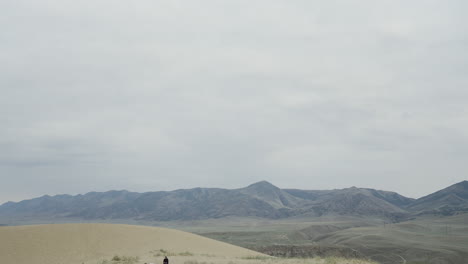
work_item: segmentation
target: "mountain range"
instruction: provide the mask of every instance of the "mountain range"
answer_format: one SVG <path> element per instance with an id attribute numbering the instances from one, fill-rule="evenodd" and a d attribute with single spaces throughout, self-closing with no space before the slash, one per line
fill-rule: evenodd
<path id="1" fill-rule="evenodd" d="M 291 217 L 315 217 L 333 215 L 371 216 L 396 221 L 420 215 L 430 214 L 441 215 L 450 215 L 468 212 L 468 181 L 461 182 L 429 195 L 418 199 L 407 198 L 394 192 L 355 187 L 332 190 L 315 190 L 281 189 L 265 181 L 261 181 L 240 189 L 200 188 L 140 193 L 125 191 L 92 192 L 82 195 L 73 196 L 69 195 L 44 196 L 18 202 L 8 202 L 0 206 L 0 221 L 14 222 L 18 220 L 51 219 L 111 220 L 117 219 L 153 221 L 196 220 L 234 216 L 239 217 L 255 217 L 273 219 L 281 219 Z"/>

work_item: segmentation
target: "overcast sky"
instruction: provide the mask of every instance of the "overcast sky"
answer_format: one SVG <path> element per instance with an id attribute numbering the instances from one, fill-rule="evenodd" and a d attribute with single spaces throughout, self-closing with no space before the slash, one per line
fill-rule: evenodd
<path id="1" fill-rule="evenodd" d="M 331 189 L 355 186 L 395 191 L 407 196 L 417 198 L 468 178 L 468 1 L 454 1 L 392 1 L 234 0 L 168 1 L 148 0 L 135 1 L 105 0 L 2 0 L 0 8 L 0 203 L 51 194 L 74 194 L 115 189 L 125 189 L 138 192 L 200 187 L 239 188 L 264 179 L 282 188 Z"/>

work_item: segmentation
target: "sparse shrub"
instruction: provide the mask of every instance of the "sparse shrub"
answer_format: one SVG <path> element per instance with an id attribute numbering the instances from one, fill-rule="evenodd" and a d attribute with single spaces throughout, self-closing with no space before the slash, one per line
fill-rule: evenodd
<path id="1" fill-rule="evenodd" d="M 120 256 L 116 255 L 110 260 L 104 260 L 97 264 L 134 264 L 139 262 L 139 257 Z"/>
<path id="2" fill-rule="evenodd" d="M 120 263 L 118 264 L 122 263 L 120 264 L 131 264 L 138 263 L 139 261 L 139 257 L 133 257 L 123 256 L 121 259 Z"/>
<path id="3" fill-rule="evenodd" d="M 194 256 L 194 254 L 188 251 L 176 253 L 175 252 L 171 252 L 167 250 L 163 249 L 159 249 L 159 250 L 152 251 L 149 253 L 153 253 L 154 258 L 155 257 L 166 256 Z"/>
<path id="4" fill-rule="evenodd" d="M 336 258 L 334 257 L 327 257 L 325 260 L 325 264 L 336 264 L 338 263 Z"/>
<path id="5" fill-rule="evenodd" d="M 155 253 L 153 255 L 154 257 L 167 256 L 173 256 L 171 255 L 173 254 L 168 251 L 164 249 L 158 249 L 160 250 L 151 251 Z"/>

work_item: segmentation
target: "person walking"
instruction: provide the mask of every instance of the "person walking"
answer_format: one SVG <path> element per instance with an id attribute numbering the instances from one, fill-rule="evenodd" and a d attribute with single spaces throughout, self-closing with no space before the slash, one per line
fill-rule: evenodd
<path id="1" fill-rule="evenodd" d="M 169 264 L 169 261 L 166 255 L 163 261 L 163 264 Z"/>

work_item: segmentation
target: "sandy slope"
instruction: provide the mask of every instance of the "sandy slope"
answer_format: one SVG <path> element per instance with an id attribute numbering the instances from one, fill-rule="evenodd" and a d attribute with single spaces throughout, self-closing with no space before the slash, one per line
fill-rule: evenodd
<path id="1" fill-rule="evenodd" d="M 240 257 L 262 255 L 259 253 L 185 232 L 170 229 L 140 226 L 109 224 L 58 224 L 56 225 L 45 225 L 0 227 L 0 263 L 7 264 L 52 264 L 95 263 L 104 258 L 108 259 L 114 255 L 139 256 L 145 258 L 153 257 L 151 251 L 163 249 L 172 252 L 190 252 L 198 255 L 205 254 L 230 257 Z"/>

